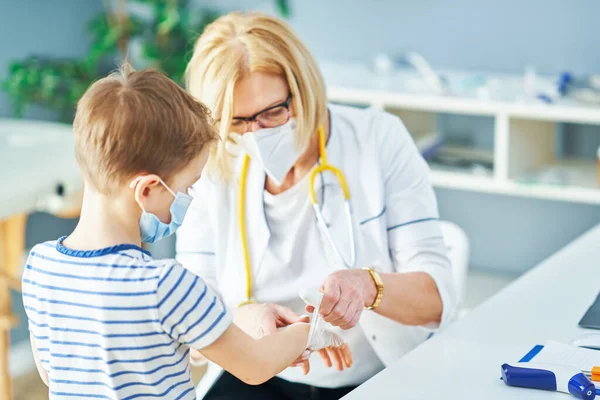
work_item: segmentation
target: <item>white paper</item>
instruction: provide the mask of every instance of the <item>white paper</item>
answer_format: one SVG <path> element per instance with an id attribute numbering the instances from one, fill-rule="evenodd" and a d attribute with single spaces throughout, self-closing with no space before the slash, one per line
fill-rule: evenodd
<path id="1" fill-rule="evenodd" d="M 567 365 L 583 371 L 590 371 L 595 366 L 600 366 L 600 351 L 575 346 L 561 343 L 554 341 L 547 341 L 543 348 L 531 361 L 534 362 Z M 600 388 L 600 382 L 594 382 L 597 388 Z"/>

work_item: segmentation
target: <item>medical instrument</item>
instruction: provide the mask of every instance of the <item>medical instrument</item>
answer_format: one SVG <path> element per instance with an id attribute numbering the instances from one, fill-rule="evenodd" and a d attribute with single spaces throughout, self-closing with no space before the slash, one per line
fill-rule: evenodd
<path id="1" fill-rule="evenodd" d="M 317 217 L 317 222 L 321 232 L 325 237 L 332 250 L 336 253 L 338 257 L 346 268 L 354 268 L 356 263 L 356 247 L 350 202 L 350 192 L 345 178 L 341 170 L 328 163 L 325 142 L 325 135 L 322 125 L 318 130 L 320 164 L 312 171 L 309 177 L 309 188 L 310 200 Z M 345 212 L 348 225 L 350 244 L 350 259 L 346 260 L 342 255 L 332 238 L 318 203 L 315 188 L 315 179 L 316 175 L 327 171 L 332 172 L 337 178 L 343 191 L 345 202 Z M 239 306 L 247 304 L 254 303 L 252 296 L 252 272 L 248 244 L 245 218 L 246 214 L 245 205 L 245 198 L 247 177 L 250 161 L 250 157 L 246 154 L 243 161 L 240 179 L 240 191 L 238 199 L 238 207 L 239 223 L 246 276 L 246 300 L 239 304 Z"/>
<path id="2" fill-rule="evenodd" d="M 529 363 L 503 364 L 501 368 L 502 379 L 508 386 L 512 386 L 545 390 L 569 393 L 578 398 L 584 400 L 591 400 L 595 398 L 596 392 L 595 385 L 579 370 L 572 367 L 557 364 Z"/>
<path id="3" fill-rule="evenodd" d="M 467 73 L 466 75 L 457 77 L 451 81 L 443 77 L 442 78 L 443 82 L 447 85 L 447 92 L 453 96 L 468 97 L 474 97 L 480 99 L 490 99 L 491 91 L 489 85 L 490 81 L 486 75 L 479 73 Z"/>
<path id="4" fill-rule="evenodd" d="M 319 127 L 318 133 L 319 137 L 319 150 L 321 162 L 311 173 L 309 179 L 310 200 L 318 220 L 318 224 L 321 228 L 321 232 L 326 238 L 329 243 L 330 247 L 334 251 L 345 267 L 350 269 L 355 267 L 356 263 L 356 248 L 352 218 L 349 187 L 341 170 L 328 163 L 325 145 L 325 140 L 323 128 Z M 324 218 L 317 200 L 315 188 L 315 179 L 317 175 L 327 171 L 332 172 L 337 178 L 340 184 L 344 194 L 344 205 L 348 229 L 350 248 L 350 260 L 348 261 L 344 258 L 333 240 L 329 230 L 328 225 Z"/>
<path id="5" fill-rule="evenodd" d="M 416 69 L 421 75 L 428 86 L 439 94 L 446 94 L 448 91 L 448 86 L 440 76 L 433 69 L 423 56 L 418 53 L 414 52 L 408 52 L 405 57 L 406 61 Z"/>
<path id="6" fill-rule="evenodd" d="M 568 89 L 574 81 L 573 75 L 568 72 L 562 72 L 559 76 L 556 86 L 551 92 L 541 93 L 537 94 L 537 98 L 542 101 L 549 104 L 556 100 L 558 98 L 566 95 Z"/>
<path id="7" fill-rule="evenodd" d="M 394 62 L 388 54 L 384 53 L 379 53 L 374 57 L 373 61 L 373 68 L 376 73 L 384 75 L 388 74 L 393 71 L 394 67 Z"/>

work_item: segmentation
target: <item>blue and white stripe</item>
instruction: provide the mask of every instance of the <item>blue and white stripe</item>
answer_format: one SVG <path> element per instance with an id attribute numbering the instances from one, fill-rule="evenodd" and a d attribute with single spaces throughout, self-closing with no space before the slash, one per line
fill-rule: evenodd
<path id="1" fill-rule="evenodd" d="M 31 332 L 42 364 L 48 373 L 50 382 L 50 399 L 154 399 L 158 398 L 181 399 L 195 399 L 195 393 L 190 376 L 189 361 L 189 347 L 200 349 L 213 343 L 231 324 L 231 316 L 217 295 L 198 277 L 190 273 L 174 260 L 153 260 L 145 250 L 133 245 L 123 245 L 95 251 L 74 251 L 62 246 L 62 240 L 37 245 L 31 252 L 26 265 L 23 280 L 23 298 Z"/>

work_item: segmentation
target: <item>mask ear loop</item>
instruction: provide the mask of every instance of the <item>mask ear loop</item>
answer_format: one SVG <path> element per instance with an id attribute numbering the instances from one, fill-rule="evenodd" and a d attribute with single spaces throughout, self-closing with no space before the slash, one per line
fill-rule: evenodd
<path id="1" fill-rule="evenodd" d="M 135 178 L 130 184 L 130 188 L 132 189 L 136 187 L 136 186 L 142 178 L 142 176 L 139 176 Z"/>
<path id="2" fill-rule="evenodd" d="M 160 182 L 167 190 L 173 197 L 177 197 L 175 192 L 171 190 L 171 189 L 159 176 L 159 180 Z"/>
<path id="3" fill-rule="evenodd" d="M 176 195 L 168 185 L 159 177 L 159 181 L 165 188 L 173 197 L 176 197 Z M 130 188 L 135 188 L 139 182 L 143 177 L 141 176 L 137 176 L 130 184 Z"/>
<path id="4" fill-rule="evenodd" d="M 137 191 L 137 186 L 140 181 L 143 177 L 144 176 L 138 176 L 130 183 L 130 188 L 132 189 L 136 189 Z M 169 188 L 163 180 L 159 177 L 159 181 L 174 198 L 176 198 L 176 194 Z M 138 204 L 144 213 L 146 211 L 142 204 L 138 202 Z"/>

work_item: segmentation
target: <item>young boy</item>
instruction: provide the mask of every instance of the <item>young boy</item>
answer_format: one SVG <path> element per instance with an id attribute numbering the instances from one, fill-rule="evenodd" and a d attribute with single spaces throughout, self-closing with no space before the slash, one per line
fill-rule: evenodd
<path id="1" fill-rule="evenodd" d="M 79 101 L 74 125 L 75 153 L 85 181 L 84 198 L 80 221 L 72 234 L 65 238 L 35 246 L 29 256 L 23 278 L 23 298 L 29 321 L 32 346 L 40 374 L 49 387 L 50 399 L 76 398 L 129 399 L 195 399 L 189 368 L 189 351 L 194 348 L 248 384 L 259 384 L 269 379 L 294 362 L 306 348 L 309 324 L 299 323 L 259 340 L 253 340 L 232 323 L 232 317 L 218 296 L 199 278 L 190 273 L 174 260 L 156 260 L 140 246 L 142 241 L 152 242 L 173 233 L 181 223 L 191 199 L 187 189 L 199 179 L 208 157 L 208 148 L 217 138 L 207 109 L 174 83 L 159 73 L 149 70 L 134 72 L 125 67 L 120 74 L 112 75 L 93 84 Z M 351 363 L 350 353 L 345 351 L 347 364 Z"/>

